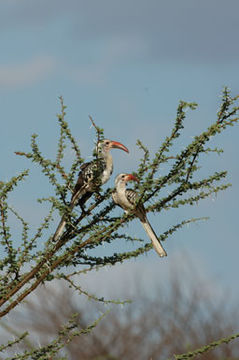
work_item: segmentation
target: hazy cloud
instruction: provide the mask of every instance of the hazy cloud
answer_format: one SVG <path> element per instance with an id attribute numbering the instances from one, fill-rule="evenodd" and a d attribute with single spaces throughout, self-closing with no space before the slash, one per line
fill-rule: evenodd
<path id="1" fill-rule="evenodd" d="M 122 0 L 118 2 L 110 0 L 93 1 L 73 0 L 66 1 L 60 0 L 34 2 L 27 0 L 12 0 L 7 3 L 0 2 L 0 26 L 11 27 L 24 26 L 33 27 L 41 24 L 51 24 L 57 19 L 61 19 L 63 24 L 71 33 L 75 40 L 86 39 L 94 41 L 112 39 L 116 44 L 126 37 L 130 37 L 132 46 L 134 39 L 140 46 L 141 52 L 136 53 L 139 59 L 145 59 L 156 62 L 165 61 L 171 61 L 223 63 L 237 62 L 239 58 L 238 36 L 239 30 L 239 23 L 238 19 L 239 7 L 239 0 L 203 0 L 199 1 L 185 0 L 170 0 L 166 1 L 160 0 Z"/>
<path id="2" fill-rule="evenodd" d="M 131 36 L 122 36 L 115 39 L 108 39 L 104 43 L 104 51 L 98 52 L 94 49 L 89 50 L 90 57 L 90 61 L 83 61 L 76 66 L 65 66 L 65 72 L 70 75 L 72 79 L 83 84 L 97 85 L 101 85 L 109 79 L 112 72 L 118 65 L 123 64 L 127 61 L 127 63 L 133 62 L 140 54 L 142 50 L 142 45 L 138 40 L 138 39 Z"/>
<path id="3" fill-rule="evenodd" d="M 54 68 L 55 62 L 53 58 L 48 56 L 42 56 L 31 59 L 33 60 L 26 63 L 13 65 L 0 65 L 0 87 L 14 88 L 19 87 L 28 86 L 33 84 L 39 81 L 44 78 L 50 73 L 52 72 Z"/>
<path id="4" fill-rule="evenodd" d="M 117 38 L 128 36 L 137 40 L 142 46 L 141 57 L 144 56 L 147 60 L 156 62 L 160 61 L 169 60 L 173 62 L 180 60 L 186 62 L 213 62 L 217 63 L 234 61 L 238 61 L 239 57 L 239 48 L 237 45 L 237 39 L 239 31 L 239 23 L 238 19 L 239 7 L 239 2 L 232 0 L 227 2 L 220 0 L 214 0 L 195 2 L 190 0 L 146 1 L 122 1 L 117 3 L 106 0 L 94 6 L 94 12 L 88 3 L 82 9 L 83 16 L 79 18 L 79 21 L 75 21 L 75 30 L 78 38 L 113 38 L 117 43 Z"/>

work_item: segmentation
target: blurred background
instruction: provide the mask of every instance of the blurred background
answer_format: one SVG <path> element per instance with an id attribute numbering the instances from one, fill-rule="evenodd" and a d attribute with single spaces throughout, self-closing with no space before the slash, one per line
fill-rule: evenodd
<path id="1" fill-rule="evenodd" d="M 72 315 L 77 313 L 75 320 L 79 329 L 84 329 L 108 311 L 106 315 L 90 333 L 75 338 L 69 343 L 65 337 L 64 347 L 54 359 L 91 360 L 119 360 L 123 359 L 132 360 L 136 359 L 145 360 L 174 359 L 174 354 L 180 354 L 194 350 L 204 345 L 234 333 L 238 327 L 238 306 L 232 303 L 227 294 L 217 288 L 197 270 L 191 260 L 185 256 L 177 259 L 170 257 L 168 273 L 163 275 L 163 279 L 159 279 L 157 267 L 148 264 L 143 267 L 137 263 L 133 270 L 129 263 L 123 266 L 123 275 L 118 265 L 111 267 L 111 271 L 92 274 L 84 281 L 80 280 L 81 289 L 87 288 L 91 295 L 104 296 L 104 299 L 130 300 L 133 302 L 122 306 L 116 305 L 103 305 L 82 295 L 79 299 L 79 295 L 63 283 L 58 283 L 40 286 L 35 293 L 26 299 L 23 305 L 11 312 L 6 321 L 1 322 L 1 340 L 7 341 L 10 335 L 19 335 L 26 328 L 31 334 L 13 349 L 8 351 L 8 356 L 24 350 L 30 351 L 35 347 L 46 346 L 57 337 L 58 331 L 62 330 L 62 324 L 67 324 Z M 223 344 L 208 352 L 194 357 L 194 359 L 211 360 L 238 360 L 238 341 L 234 340 L 229 344 Z M 180 266 L 175 266 L 174 260 L 182 261 Z"/>
<path id="2" fill-rule="evenodd" d="M 185 132 L 177 147 L 183 147 L 215 120 L 220 103 L 220 95 L 224 84 L 231 88 L 232 95 L 239 95 L 239 51 L 238 42 L 239 24 L 238 20 L 239 4 L 237 0 L 203 0 L 199 2 L 188 0 L 136 0 L 109 1 L 54 0 L 48 1 L 11 0 L 0 3 L 0 119 L 1 123 L 0 160 L 1 166 L 0 179 L 4 181 L 26 168 L 31 168 L 30 178 L 18 187 L 10 199 L 13 206 L 36 228 L 44 214 L 44 209 L 35 200 L 51 193 L 47 180 L 39 176 L 39 170 L 26 160 L 15 156 L 14 151 L 28 151 L 32 132 L 38 134 L 42 152 L 48 157 L 54 157 L 58 133 L 56 115 L 60 108 L 58 97 L 62 95 L 67 106 L 67 120 L 86 160 L 90 159 L 94 143 L 95 133 L 88 118 L 89 113 L 98 125 L 104 128 L 107 137 L 120 141 L 130 149 L 130 155 L 115 151 L 113 155 L 115 163 L 114 175 L 108 185 L 113 186 L 114 176 L 121 171 L 135 171 L 141 155 L 135 145 L 138 137 L 153 153 L 170 132 L 179 100 L 194 101 L 200 105 L 193 113 L 189 111 L 185 124 Z M 238 125 L 212 140 L 212 144 L 225 149 L 221 156 L 211 155 L 203 163 L 205 175 L 217 170 L 228 170 L 228 180 L 233 185 L 228 190 L 204 201 L 196 206 L 150 216 L 156 232 L 161 233 L 170 226 L 186 218 L 209 215 L 209 221 L 191 225 L 179 231 L 166 241 L 165 246 L 169 256 L 164 262 L 153 251 L 133 261 L 118 266 L 107 273 L 107 281 L 104 273 L 101 279 L 101 289 L 108 291 L 109 284 L 117 282 L 117 287 L 125 281 L 125 274 L 146 273 L 152 281 L 146 281 L 148 293 L 154 293 L 155 281 L 163 284 L 173 266 L 180 274 L 180 268 L 188 258 L 189 264 L 187 270 L 196 277 L 199 272 L 212 291 L 226 293 L 232 304 L 237 304 L 239 295 L 238 276 L 238 255 L 239 251 L 238 234 L 238 184 L 239 172 Z M 126 230 L 132 235 L 142 231 L 135 221 Z M 94 274 L 89 282 L 96 287 L 99 274 Z M 70 164 L 73 160 L 73 153 L 68 150 L 66 161 Z M 187 275 L 179 281 L 188 281 Z M 118 250 L 123 251 L 120 244 Z"/>

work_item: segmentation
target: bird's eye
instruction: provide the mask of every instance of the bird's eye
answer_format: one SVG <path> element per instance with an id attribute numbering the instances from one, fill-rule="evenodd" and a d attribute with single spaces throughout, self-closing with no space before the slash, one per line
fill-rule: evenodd
<path id="1" fill-rule="evenodd" d="M 122 179 L 126 178 L 125 177 L 125 175 L 122 175 Z"/>
<path id="2" fill-rule="evenodd" d="M 107 141 L 105 143 L 106 145 L 110 145 L 108 144 L 111 142 Z"/>

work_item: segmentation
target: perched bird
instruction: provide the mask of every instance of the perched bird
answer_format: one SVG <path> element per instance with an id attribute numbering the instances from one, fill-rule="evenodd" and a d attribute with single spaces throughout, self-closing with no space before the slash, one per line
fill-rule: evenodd
<path id="1" fill-rule="evenodd" d="M 75 206 L 79 204 L 83 211 L 83 206 L 86 201 L 90 198 L 93 193 L 98 191 L 101 185 L 105 184 L 109 179 L 113 171 L 113 160 L 110 151 L 113 147 L 114 148 L 120 149 L 128 153 L 130 151 L 124 145 L 119 142 L 107 139 L 104 139 L 97 144 L 96 149 L 97 157 L 93 161 L 85 163 L 81 166 L 81 170 L 79 173 L 77 182 L 75 186 L 69 207 L 72 210 Z M 66 219 L 64 215 L 61 220 L 53 237 L 53 241 L 57 241 L 61 235 L 64 229 L 66 223 Z"/>
<path id="2" fill-rule="evenodd" d="M 71 203 L 75 204 L 78 198 L 79 202 L 82 197 L 88 198 L 94 192 L 102 185 L 106 183 L 109 179 L 113 171 L 113 160 L 110 151 L 113 148 L 117 148 L 123 150 L 128 153 L 128 149 L 122 144 L 118 142 L 106 139 L 105 139 L 97 145 L 96 150 L 97 154 L 97 158 L 91 162 L 85 163 L 81 167 L 81 171 L 79 172 L 78 179 L 73 192 Z"/>
<path id="3" fill-rule="evenodd" d="M 118 205 L 125 210 L 126 213 L 132 212 L 138 217 L 148 236 L 152 242 L 155 250 L 161 258 L 168 255 L 162 246 L 147 218 L 145 209 L 143 205 L 139 203 L 136 207 L 136 202 L 138 198 L 138 193 L 131 189 L 126 189 L 126 183 L 129 181 L 139 181 L 136 177 L 131 174 L 120 173 L 115 180 L 115 189 L 112 194 L 113 201 Z"/>

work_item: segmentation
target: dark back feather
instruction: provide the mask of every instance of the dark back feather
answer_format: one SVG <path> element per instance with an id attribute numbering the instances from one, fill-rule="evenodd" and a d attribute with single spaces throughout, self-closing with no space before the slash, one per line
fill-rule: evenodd
<path id="1" fill-rule="evenodd" d="M 101 179 L 100 179 L 106 167 L 106 162 L 102 159 L 97 159 L 90 162 L 85 163 L 81 166 L 81 170 L 79 173 L 77 182 L 74 189 L 74 193 L 81 189 L 84 186 L 88 184 L 93 187 L 98 188 L 101 184 Z"/>

